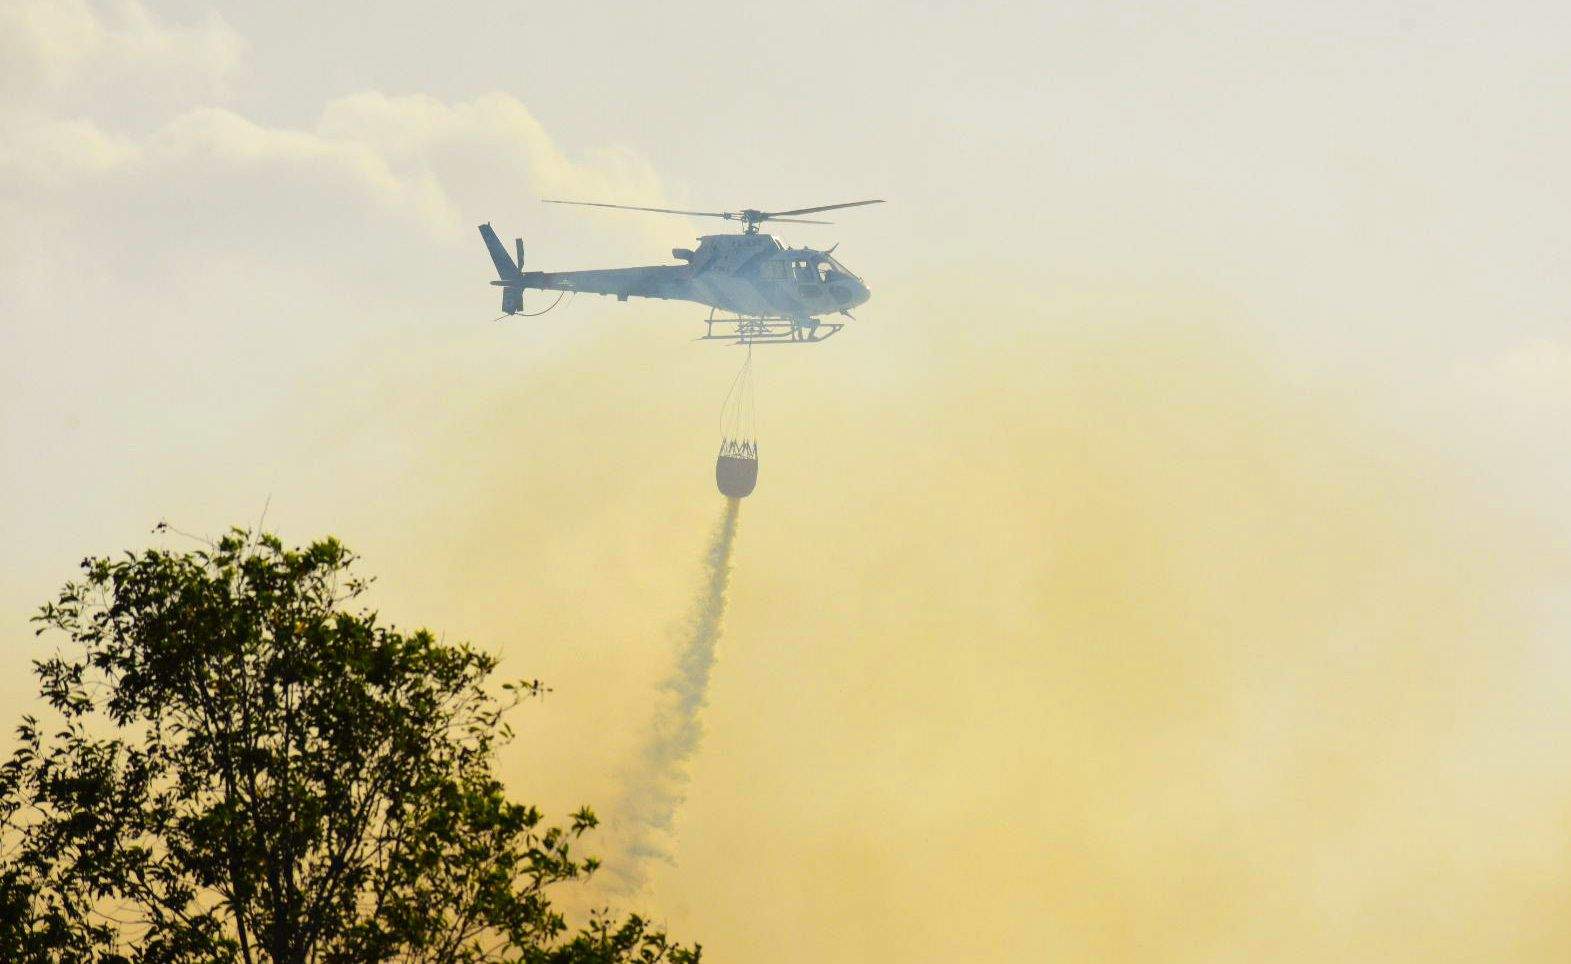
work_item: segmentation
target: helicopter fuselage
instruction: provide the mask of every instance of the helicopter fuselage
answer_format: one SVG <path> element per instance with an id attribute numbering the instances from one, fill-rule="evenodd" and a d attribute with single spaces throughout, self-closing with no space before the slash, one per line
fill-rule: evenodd
<path id="1" fill-rule="evenodd" d="M 742 316 L 785 319 L 807 323 L 822 315 L 845 312 L 866 302 L 871 296 L 865 284 L 827 251 L 788 247 L 769 234 L 749 233 L 702 236 L 696 250 L 674 249 L 672 254 L 686 264 L 554 272 L 516 270 L 509 278 L 501 261 L 497 265 L 501 279 L 491 283 L 504 288 L 504 311 L 517 304 L 506 299 L 507 292 L 531 289 L 611 295 L 623 301 L 633 297 L 689 301 Z M 511 262 L 488 225 L 481 228 L 495 260 L 498 253 Z"/>

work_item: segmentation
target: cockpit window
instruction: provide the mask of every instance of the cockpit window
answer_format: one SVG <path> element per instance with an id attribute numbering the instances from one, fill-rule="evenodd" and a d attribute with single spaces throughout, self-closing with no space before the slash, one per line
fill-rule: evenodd
<path id="1" fill-rule="evenodd" d="M 817 269 L 820 282 L 827 282 L 832 269 L 829 261 L 821 261 L 817 263 Z"/>
<path id="2" fill-rule="evenodd" d="M 851 278 L 857 278 L 857 276 L 843 265 L 831 256 L 825 254 L 825 258 L 836 272 Z"/>

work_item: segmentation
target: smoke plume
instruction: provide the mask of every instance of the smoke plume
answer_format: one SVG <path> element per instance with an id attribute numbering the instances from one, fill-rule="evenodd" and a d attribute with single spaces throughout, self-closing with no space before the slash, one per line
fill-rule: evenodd
<path id="1" fill-rule="evenodd" d="M 1411 358 L 1392 356 L 1361 372 L 1292 353 L 1256 319 L 1162 288 L 1036 289 L 989 267 L 935 278 L 932 289 L 881 288 L 879 310 L 902 337 L 855 337 L 769 359 L 782 396 L 824 392 L 835 405 L 804 404 L 769 428 L 770 483 L 751 498 L 746 552 L 768 568 L 735 574 L 725 595 L 726 656 L 701 710 L 702 748 L 672 777 L 678 741 L 655 742 L 649 724 L 677 695 L 656 688 L 674 670 L 722 501 L 693 498 L 707 467 L 694 424 L 730 363 L 671 340 L 666 325 L 593 325 L 605 338 L 475 365 L 476 342 L 396 344 L 398 364 L 378 359 L 383 396 L 361 401 L 325 393 L 317 406 L 335 429 L 289 459 L 295 496 L 377 562 L 387 617 L 431 622 L 462 638 L 497 642 L 512 671 L 548 679 L 557 692 L 502 763 L 507 780 L 549 815 L 592 803 L 607 820 L 583 845 L 606 864 L 575 896 L 575 915 L 608 903 L 649 913 L 723 957 L 760 964 L 927 960 L 1209 964 L 1367 960 L 1565 964 L 1571 957 L 1571 774 L 1563 747 L 1571 727 L 1567 545 L 1563 493 L 1546 471 L 1496 457 L 1509 421 L 1505 403 L 1445 392 L 1422 404 Z M 343 494 L 376 490 L 395 469 L 402 480 L 385 504 Z M 677 853 L 678 867 L 631 855 L 630 844 Z M 611 363 L 625 374 L 584 389 L 583 373 Z M 984 316 L 1013 322 L 954 333 L 955 319 Z M 1545 427 L 1531 456 L 1544 461 L 1555 435 Z M 680 836 L 659 827 L 662 794 Z M 1467 401 L 1476 420 L 1438 415 Z M 519 420 L 518 411 L 563 411 L 561 417 Z M 643 895 L 611 890 L 648 876 Z"/>
<path id="2" fill-rule="evenodd" d="M 625 774 L 621 801 L 614 816 L 613 831 L 623 838 L 618 856 L 608 862 L 607 871 L 614 889 L 625 894 L 637 893 L 646 884 L 652 860 L 671 862 L 670 840 L 675 813 L 685 799 L 687 765 L 701 741 L 702 727 L 699 716 L 707 701 L 708 686 L 723 625 L 732 556 L 741 500 L 729 498 L 706 549 L 702 585 L 680 633 L 680 648 L 675 669 L 661 684 L 660 700 L 648 736 Z"/>

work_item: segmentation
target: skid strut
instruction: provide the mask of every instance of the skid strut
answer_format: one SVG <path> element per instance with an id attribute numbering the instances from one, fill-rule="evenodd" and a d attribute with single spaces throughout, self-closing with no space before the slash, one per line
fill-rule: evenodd
<path id="1" fill-rule="evenodd" d="M 824 322 L 817 319 L 790 318 L 775 316 L 718 316 L 713 311 L 705 321 L 706 333 L 697 340 L 727 341 L 736 344 L 806 344 L 820 342 L 834 335 L 844 327 L 844 322 Z"/>

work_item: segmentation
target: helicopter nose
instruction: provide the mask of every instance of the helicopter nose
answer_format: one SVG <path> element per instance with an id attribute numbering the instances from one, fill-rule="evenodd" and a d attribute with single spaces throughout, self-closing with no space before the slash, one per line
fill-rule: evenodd
<path id="1" fill-rule="evenodd" d="M 860 305 L 866 302 L 870 299 L 870 291 L 864 283 L 857 281 L 854 286 L 853 297 L 854 305 Z"/>

